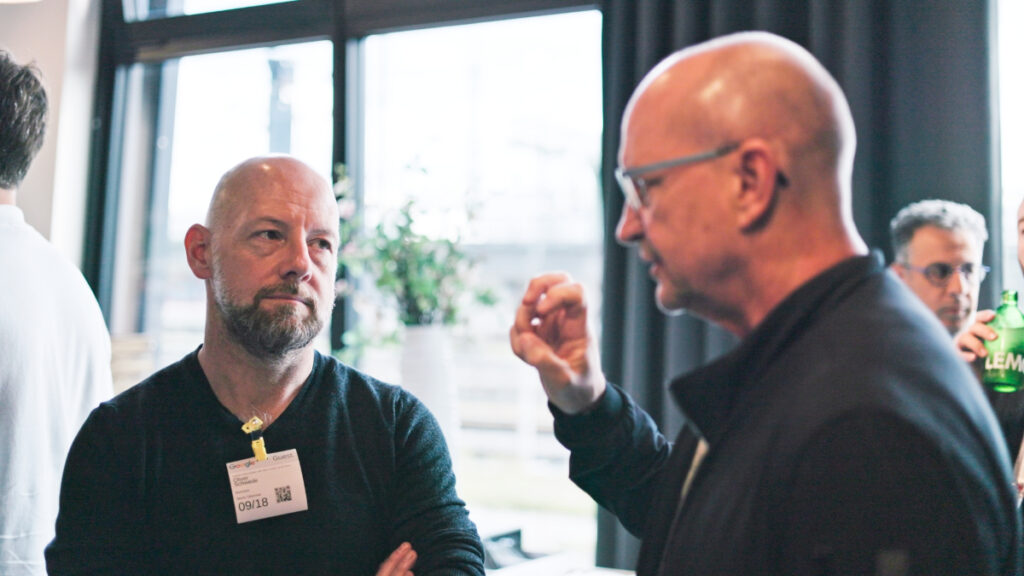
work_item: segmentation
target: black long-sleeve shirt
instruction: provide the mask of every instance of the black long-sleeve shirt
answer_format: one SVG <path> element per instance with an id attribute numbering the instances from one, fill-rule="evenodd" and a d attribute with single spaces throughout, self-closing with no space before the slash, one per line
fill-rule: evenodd
<path id="1" fill-rule="evenodd" d="M 416 575 L 483 575 L 483 550 L 477 532 L 456 492 L 450 457 L 438 424 L 422 404 L 399 387 L 386 385 L 318 353 L 310 377 L 285 411 L 262 434 L 269 452 L 297 449 L 307 496 L 309 510 L 238 524 L 225 464 L 254 456 L 250 437 L 241 430 L 242 423 L 217 401 L 194 352 L 96 409 L 79 432 L 65 466 L 55 540 L 46 548 L 47 566 L 51 575 L 86 574 L 327 574 L 369 576 L 402 541 L 410 541 L 417 553 Z"/>

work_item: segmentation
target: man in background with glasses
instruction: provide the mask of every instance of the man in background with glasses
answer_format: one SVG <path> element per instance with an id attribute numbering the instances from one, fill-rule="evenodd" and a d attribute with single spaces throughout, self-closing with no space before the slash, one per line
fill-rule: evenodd
<path id="1" fill-rule="evenodd" d="M 1024 442 L 1024 391 L 1009 393 L 996 392 L 987 386 L 983 386 L 999 422 L 1006 440 L 1011 459 L 1015 464 L 1015 471 L 1024 466 L 1021 447 Z M 965 361 L 971 364 L 979 378 L 988 352 L 984 345 L 984 340 L 995 340 L 999 335 L 988 325 L 995 317 L 995 310 L 980 310 L 976 314 L 972 323 L 956 335 L 956 345 Z M 1017 218 L 1018 242 L 1017 248 L 1018 262 L 1024 272 L 1024 228 L 1024 202 L 1018 208 Z"/>
<path id="2" fill-rule="evenodd" d="M 644 78 L 626 106 L 621 128 L 618 175 L 626 200 L 615 235 L 649 265 L 658 306 L 671 313 L 685 310 L 724 327 L 742 340 L 732 352 L 673 381 L 669 389 L 685 418 L 673 443 L 623 388 L 606 381 L 581 285 L 559 272 L 537 276 L 528 285 L 509 333 L 512 351 L 537 370 L 553 414 L 556 438 L 571 451 L 569 477 L 641 539 L 637 576 L 689 574 L 907 574 L 1021 574 L 1021 527 L 1007 454 L 995 418 L 974 379 L 928 311 L 865 245 L 854 225 L 851 204 L 855 136 L 852 115 L 838 84 L 812 55 L 795 43 L 766 33 L 740 33 L 690 47 L 667 57 Z"/>
<path id="3" fill-rule="evenodd" d="M 932 199 L 916 202 L 901 209 L 889 224 L 895 260 L 890 267 L 938 318 L 951 336 L 955 336 L 969 326 L 976 314 L 981 283 L 990 269 L 981 263 L 984 245 L 988 238 L 984 217 L 969 206 L 945 200 Z"/>

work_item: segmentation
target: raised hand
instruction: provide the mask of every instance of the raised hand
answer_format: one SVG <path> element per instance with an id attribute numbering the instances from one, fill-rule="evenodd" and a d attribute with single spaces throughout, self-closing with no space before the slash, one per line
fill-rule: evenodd
<path id="1" fill-rule="evenodd" d="M 583 287 L 565 274 L 551 273 L 535 277 L 528 285 L 510 330 L 510 344 L 515 354 L 525 362 L 536 368 L 548 399 L 563 412 L 574 414 L 585 410 L 594 404 L 604 392 L 606 384 L 600 363 L 596 340 L 592 336 L 587 325 L 587 307 Z"/>

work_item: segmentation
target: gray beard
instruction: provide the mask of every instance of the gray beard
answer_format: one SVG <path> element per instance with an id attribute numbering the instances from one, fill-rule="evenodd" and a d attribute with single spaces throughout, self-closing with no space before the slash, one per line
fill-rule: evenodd
<path id="1" fill-rule="evenodd" d="M 297 315 L 288 307 L 279 307 L 271 311 L 266 311 L 260 308 L 260 303 L 265 296 L 272 293 L 298 294 L 298 289 L 294 286 L 282 285 L 260 289 L 254 297 L 252 304 L 243 306 L 233 304 L 229 298 L 219 295 L 216 299 L 216 305 L 232 340 L 242 346 L 248 353 L 257 358 L 273 360 L 282 358 L 292 352 L 306 347 L 321 331 L 324 325 L 315 301 L 310 303 L 310 315 L 296 326 Z"/>

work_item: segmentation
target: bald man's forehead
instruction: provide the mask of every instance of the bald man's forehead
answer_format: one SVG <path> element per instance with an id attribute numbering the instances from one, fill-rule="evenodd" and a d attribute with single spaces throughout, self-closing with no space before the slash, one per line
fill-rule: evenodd
<path id="1" fill-rule="evenodd" d="M 333 192 L 327 180 L 303 162 L 293 158 L 284 156 L 256 157 L 247 160 L 232 168 L 222 177 L 215 190 L 207 217 L 207 225 L 211 226 L 231 212 L 238 212 L 239 208 L 267 196 L 284 198 L 297 192 L 319 197 L 325 205 L 330 204 L 336 212 L 336 208 Z"/>
<path id="2" fill-rule="evenodd" d="M 622 123 L 623 139 L 620 151 L 627 164 L 648 163 L 661 160 L 661 156 L 694 152 L 698 148 L 722 145 L 729 127 L 720 117 L 724 111 L 720 103 L 729 88 L 718 76 L 706 74 L 699 66 L 694 68 L 690 60 L 676 62 L 634 95 Z M 646 148 L 661 148 L 660 154 L 652 150 L 648 152 Z"/>
<path id="3" fill-rule="evenodd" d="M 339 223 L 337 204 L 332 194 L 326 193 L 321 189 L 297 186 L 287 187 L 251 187 L 239 194 L 230 194 L 216 213 L 214 225 L 209 227 L 215 232 L 224 232 L 226 237 L 250 234 L 253 230 L 266 226 L 283 230 L 305 230 L 307 234 L 337 238 Z"/>

